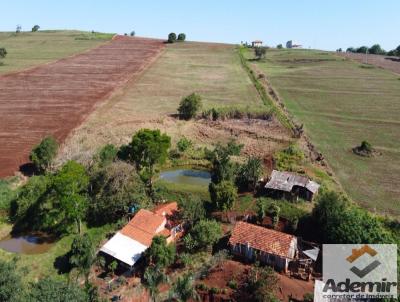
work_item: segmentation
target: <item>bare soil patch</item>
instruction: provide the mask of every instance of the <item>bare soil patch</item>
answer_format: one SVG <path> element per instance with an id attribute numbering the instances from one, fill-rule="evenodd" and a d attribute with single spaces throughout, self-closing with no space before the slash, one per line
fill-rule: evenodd
<path id="1" fill-rule="evenodd" d="M 111 42 L 81 54 L 18 73 L 0 76 L 0 146 L 0 177 L 12 175 L 23 164 L 27 163 L 30 150 L 46 135 L 53 135 L 60 143 L 67 137 L 71 130 L 78 126 L 97 105 L 108 98 L 118 88 L 122 86 L 129 80 L 138 76 L 159 55 L 164 46 L 161 40 L 116 36 Z"/>
<path id="2" fill-rule="evenodd" d="M 208 289 L 215 288 L 219 288 L 219 294 L 214 294 L 204 291 L 200 291 L 201 295 L 203 301 L 233 301 L 246 301 L 246 297 L 237 292 L 228 286 L 229 281 L 235 281 L 239 289 L 246 280 L 246 276 L 249 271 L 251 266 L 248 264 L 244 264 L 238 261 L 228 260 L 222 264 L 212 269 L 212 270 L 206 279 L 198 281 L 198 283 L 202 283 L 206 285 Z M 289 301 L 289 297 L 299 300 L 303 299 L 304 294 L 309 293 L 313 293 L 314 285 L 314 281 L 305 281 L 288 277 L 288 276 L 276 273 L 278 280 L 278 289 L 275 294 L 280 301 Z"/>
<path id="3" fill-rule="evenodd" d="M 367 57 L 365 54 L 353 53 L 341 53 L 338 55 L 352 59 L 361 63 L 371 64 L 375 66 L 383 68 L 399 74 L 400 74 L 400 58 L 398 57 L 379 55 L 368 54 Z"/>

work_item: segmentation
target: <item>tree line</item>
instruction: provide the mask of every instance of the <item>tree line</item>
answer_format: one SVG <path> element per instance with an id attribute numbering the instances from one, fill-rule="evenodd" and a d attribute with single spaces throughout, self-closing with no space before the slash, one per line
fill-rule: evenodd
<path id="1" fill-rule="evenodd" d="M 385 51 L 379 44 L 375 44 L 370 47 L 364 46 L 362 46 L 357 48 L 351 47 L 347 48 L 346 52 L 354 53 L 358 53 L 367 54 L 365 53 L 372 54 L 381 55 L 396 56 L 400 56 L 400 45 L 396 48 L 392 50 L 388 51 Z"/>

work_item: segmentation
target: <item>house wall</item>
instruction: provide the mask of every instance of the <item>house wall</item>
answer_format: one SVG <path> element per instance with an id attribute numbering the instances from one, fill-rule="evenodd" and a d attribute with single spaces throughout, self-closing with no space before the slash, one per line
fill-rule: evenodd
<path id="1" fill-rule="evenodd" d="M 249 261 L 259 261 L 264 264 L 274 267 L 278 271 L 287 271 L 289 262 L 289 259 L 276 255 L 271 254 L 256 250 L 249 246 L 238 244 L 230 247 L 233 254 L 237 255 L 242 257 Z"/>

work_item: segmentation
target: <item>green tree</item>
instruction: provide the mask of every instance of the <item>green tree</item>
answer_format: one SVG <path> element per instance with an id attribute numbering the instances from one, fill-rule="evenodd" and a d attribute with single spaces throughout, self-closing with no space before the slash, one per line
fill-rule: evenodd
<path id="1" fill-rule="evenodd" d="M 32 32 L 37 32 L 40 28 L 40 26 L 38 25 L 34 25 L 32 28 Z"/>
<path id="2" fill-rule="evenodd" d="M 223 181 L 232 181 L 235 179 L 235 175 L 237 171 L 237 166 L 230 160 L 230 156 L 235 155 L 239 155 L 243 145 L 237 143 L 231 140 L 225 147 L 219 144 L 215 147 L 214 151 L 210 153 L 207 157 L 212 163 L 211 175 L 211 179 L 212 183 L 217 184 Z"/>
<path id="3" fill-rule="evenodd" d="M 277 47 L 277 49 L 283 49 L 283 45 L 282 44 L 278 44 Z"/>
<path id="4" fill-rule="evenodd" d="M 181 204 L 180 204 L 179 208 L 181 209 L 180 213 L 183 219 L 184 220 L 188 223 L 192 225 L 196 224 L 198 221 L 205 218 L 206 214 L 203 201 L 202 202 L 201 198 L 196 195 L 191 195 Z"/>
<path id="5" fill-rule="evenodd" d="M 366 243 L 390 243 L 393 239 L 383 226 L 379 219 L 366 211 L 349 203 L 347 199 L 333 191 L 323 192 L 318 198 L 317 203 L 313 211 L 312 216 L 315 222 L 319 227 L 321 240 L 325 243 L 340 243 L 344 244 L 349 243 L 359 244 Z"/>
<path id="6" fill-rule="evenodd" d="M 5 58 L 7 54 L 7 52 L 5 48 L 0 48 L 0 58 Z"/>
<path id="7" fill-rule="evenodd" d="M 33 148 L 30 154 L 30 159 L 38 170 L 40 171 L 44 171 L 48 168 L 55 157 L 57 155 L 58 145 L 56 141 L 53 137 L 49 136 L 43 139 L 40 143 Z"/>
<path id="8" fill-rule="evenodd" d="M 62 168 L 58 174 L 54 177 L 53 186 L 56 193 L 56 198 L 58 199 L 60 208 L 59 211 L 64 215 L 64 222 L 68 225 L 75 221 L 78 232 L 81 233 L 81 220 L 86 216 L 87 202 L 87 198 L 86 194 L 89 183 L 89 178 L 84 167 L 75 161 L 68 161 Z"/>
<path id="9" fill-rule="evenodd" d="M 153 178 L 155 171 L 155 165 L 164 163 L 168 155 L 168 150 L 171 145 L 171 138 L 165 134 L 161 134 L 160 130 L 141 129 L 134 135 L 130 144 L 130 153 L 131 159 L 135 162 L 137 169 L 141 174 L 141 176 L 149 187 L 149 195 L 153 198 Z"/>
<path id="10" fill-rule="evenodd" d="M 0 259 L 0 301 L 6 302 L 10 301 L 11 302 L 18 300 L 22 291 L 21 279 L 17 272 L 15 261 L 10 262 L 6 262 Z"/>
<path id="11" fill-rule="evenodd" d="M 254 53 L 257 60 L 259 60 L 263 58 L 265 58 L 266 52 L 266 47 L 255 47 L 254 49 Z"/>
<path id="12" fill-rule="evenodd" d="M 194 225 L 189 234 L 193 244 L 194 248 L 202 249 L 206 249 L 212 247 L 220 238 L 222 234 L 221 227 L 219 223 L 213 220 L 202 220 Z"/>
<path id="13" fill-rule="evenodd" d="M 130 36 L 134 37 L 135 35 L 135 31 L 131 31 Z"/>
<path id="14" fill-rule="evenodd" d="M 356 51 L 357 50 L 353 47 L 348 47 L 350 48 L 347 48 L 346 52 L 355 53 Z"/>
<path id="15" fill-rule="evenodd" d="M 368 49 L 368 53 L 373 54 L 382 55 L 386 53 L 386 51 L 382 49 L 380 45 L 379 44 L 375 44 Z"/>
<path id="16" fill-rule="evenodd" d="M 148 198 L 146 194 L 146 188 L 132 165 L 128 163 L 120 161 L 116 161 L 95 171 L 91 176 L 90 189 L 91 202 L 89 203 L 88 216 L 88 222 L 92 225 L 102 225 L 108 223 L 114 223 L 129 213 L 129 208 L 133 206 L 145 206 L 148 202 Z"/>
<path id="17" fill-rule="evenodd" d="M 228 210 L 232 208 L 233 204 L 237 198 L 238 197 L 237 193 L 237 189 L 233 182 L 229 181 L 221 181 L 221 182 L 217 184 L 213 183 L 210 183 L 209 188 L 210 196 L 213 203 L 217 209 L 222 210 Z"/>
<path id="18" fill-rule="evenodd" d="M 52 181 L 50 176 L 44 175 L 46 176 L 34 176 L 29 179 L 27 183 L 18 190 L 15 199 L 11 202 L 10 213 L 11 219 L 14 223 L 14 227 L 17 231 L 27 229 L 33 225 L 34 225 L 37 217 L 34 213 L 37 205 L 40 199 L 49 189 L 51 185 Z"/>
<path id="19" fill-rule="evenodd" d="M 363 54 L 367 53 L 368 49 L 368 47 L 364 46 L 362 46 L 356 49 L 357 54 L 358 53 L 363 53 Z"/>
<path id="20" fill-rule="evenodd" d="M 194 281 L 193 276 L 189 274 L 186 274 L 181 277 L 178 277 L 178 278 L 171 288 L 169 293 L 170 299 L 173 299 L 174 301 L 185 302 L 191 300 L 198 301 L 201 299 L 200 298 L 194 287 Z"/>
<path id="21" fill-rule="evenodd" d="M 37 283 L 31 283 L 31 289 L 27 295 L 25 301 L 32 302 L 51 302 L 55 301 L 60 302 L 87 302 L 88 298 L 86 292 L 77 285 L 73 283 L 68 283 L 47 277 L 38 281 Z"/>
<path id="22" fill-rule="evenodd" d="M 170 265 L 174 262 L 176 253 L 175 245 L 171 244 L 167 244 L 166 238 L 163 236 L 155 236 L 152 240 L 151 246 L 147 249 L 145 253 L 148 264 L 154 264 L 160 267 L 160 268 L 164 268 Z"/>
<path id="23" fill-rule="evenodd" d="M 77 235 L 74 239 L 71 246 L 71 252 L 70 250 L 71 255 L 69 261 L 72 267 L 77 268 L 79 272 L 85 276 L 86 284 L 89 280 L 90 269 L 96 258 L 95 246 L 91 238 L 87 233 L 83 235 Z"/>
<path id="24" fill-rule="evenodd" d="M 168 36 L 168 43 L 172 43 L 176 42 L 177 36 L 176 38 L 176 34 L 172 32 L 172 34 L 171 32 Z"/>
<path id="25" fill-rule="evenodd" d="M 195 117 L 197 113 L 200 109 L 202 106 L 201 96 L 195 93 L 192 93 L 182 99 L 178 108 L 178 112 L 181 118 L 185 120 L 188 120 Z"/>
<path id="26" fill-rule="evenodd" d="M 159 267 L 155 267 L 151 266 L 145 270 L 144 275 L 144 282 L 143 284 L 147 289 L 150 295 L 151 299 L 155 302 L 159 294 L 159 288 L 158 290 L 159 285 L 160 285 L 167 282 L 168 278 L 167 277 Z"/>
<path id="27" fill-rule="evenodd" d="M 256 188 L 257 183 L 259 180 L 262 174 L 263 171 L 262 160 L 256 157 L 248 157 L 247 162 L 243 165 L 240 167 L 238 175 L 236 182 L 239 186 L 240 187 L 247 190 L 255 190 Z"/>
<path id="28" fill-rule="evenodd" d="M 185 33 L 180 33 L 178 36 L 177 40 L 182 42 L 186 40 L 186 36 Z"/>

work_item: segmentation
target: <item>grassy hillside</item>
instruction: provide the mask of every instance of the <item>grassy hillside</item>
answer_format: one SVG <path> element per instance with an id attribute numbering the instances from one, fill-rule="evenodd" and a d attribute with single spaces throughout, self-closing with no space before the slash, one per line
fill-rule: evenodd
<path id="1" fill-rule="evenodd" d="M 112 38 L 113 34 L 104 34 L 75 31 L 40 31 L 35 33 L 29 32 L 24 32 L 17 34 L 9 32 L 0 32 L 0 47 L 5 47 L 8 53 L 5 59 L 0 59 L 0 74 L 16 71 L 52 61 L 78 53 L 97 46 Z"/>
<path id="2" fill-rule="evenodd" d="M 249 127 L 247 133 L 258 130 L 252 126 L 239 122 L 232 122 L 232 125 L 220 125 L 214 126 L 210 123 L 200 123 L 180 121 L 170 115 L 176 114 L 179 103 L 183 97 L 193 92 L 199 93 L 203 99 L 203 108 L 234 106 L 238 107 L 265 110 L 269 109 L 262 102 L 258 93 L 241 64 L 235 45 L 188 42 L 168 45 L 159 59 L 142 74 L 139 79 L 135 79 L 120 93 L 95 111 L 67 142 L 61 158 L 73 158 L 77 159 L 88 158 L 93 151 L 106 143 L 123 144 L 129 141 L 135 131 L 141 128 L 157 128 L 167 132 L 175 141 L 181 137 L 186 136 L 198 143 L 206 145 L 230 139 L 240 139 L 241 129 L 234 129 L 244 126 Z M 273 128 L 261 126 L 258 140 L 257 135 L 247 135 L 256 149 L 265 152 L 273 152 L 276 146 L 287 140 L 287 133 L 281 133 L 280 125 Z M 267 140 L 261 139 L 264 131 L 273 139 Z"/>
<path id="3" fill-rule="evenodd" d="M 324 154 L 346 191 L 357 201 L 369 208 L 400 215 L 400 154 L 400 123 L 398 114 L 400 110 L 400 83 L 398 75 L 385 70 L 347 60 L 326 52 L 305 50 L 269 50 L 265 62 L 252 62 L 258 68 L 264 71 L 273 85 L 278 91 L 289 111 L 300 123 L 304 123 L 307 133 L 320 151 Z M 363 158 L 352 153 L 352 149 L 363 140 L 368 140 L 382 155 L 370 158 Z M 250 59 L 253 55 L 249 50 L 246 56 Z"/>

